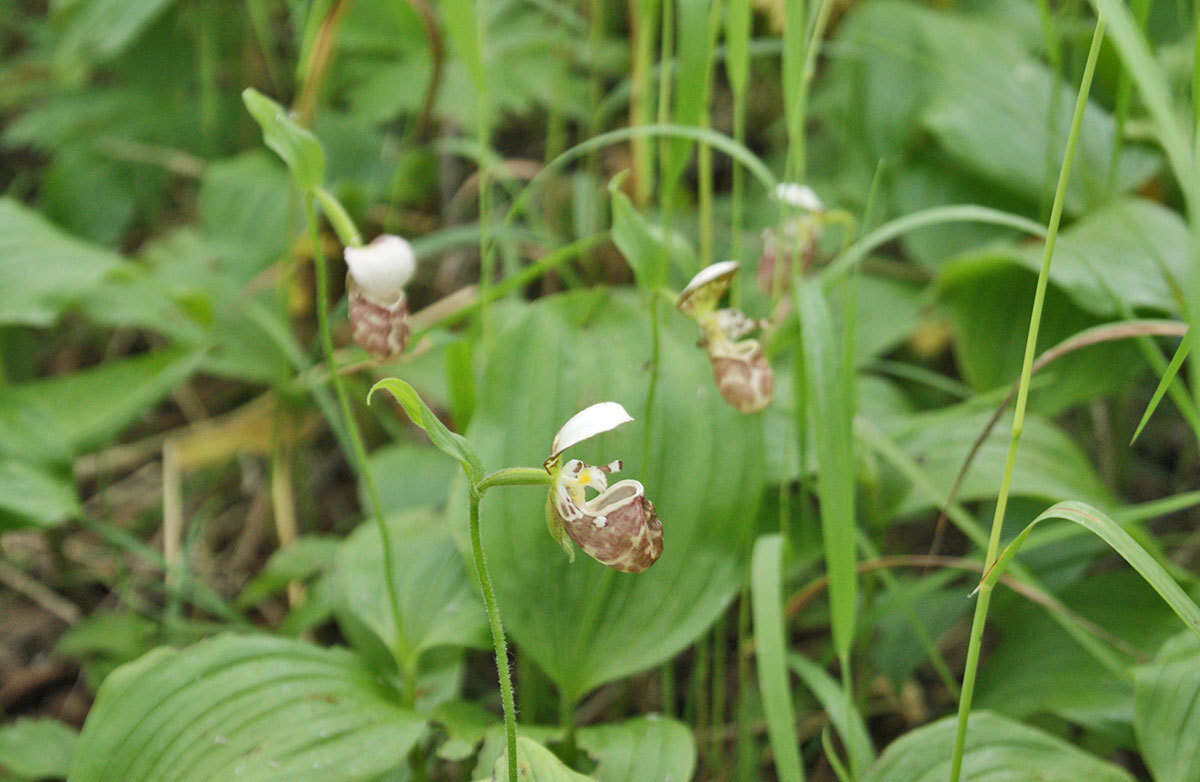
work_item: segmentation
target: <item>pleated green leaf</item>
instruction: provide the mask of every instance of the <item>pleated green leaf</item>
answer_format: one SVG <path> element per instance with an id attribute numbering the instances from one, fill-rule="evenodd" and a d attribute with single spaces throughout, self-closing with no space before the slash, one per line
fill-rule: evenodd
<path id="1" fill-rule="evenodd" d="M 962 772 L 962 779 L 995 782 L 1027 782 L 1033 778 L 1041 782 L 1133 782 L 1133 777 L 1122 769 L 1084 752 L 1055 736 L 987 712 L 975 712 L 970 716 Z M 949 717 L 906 734 L 887 748 L 878 761 L 862 778 L 862 782 L 943 782 L 949 778 L 951 752 L 957 719 Z"/>
<path id="2" fill-rule="evenodd" d="M 594 779 L 574 771 L 565 765 L 550 750 L 533 740 L 520 735 L 517 740 L 518 768 L 518 775 L 521 780 L 531 782 L 585 782 Z M 490 780 L 497 782 L 509 779 L 508 756 L 501 756 L 496 762 Z"/>
<path id="3" fill-rule="evenodd" d="M 423 510 L 390 516 L 386 522 L 391 530 L 392 558 L 398 583 L 395 590 L 399 600 L 399 628 L 393 615 L 384 578 L 383 555 L 378 527 L 372 522 L 362 524 L 340 547 L 332 574 L 335 610 L 345 633 L 367 644 L 358 634 L 365 629 L 397 658 L 403 669 L 416 670 L 421 652 L 444 645 L 486 648 L 488 641 L 486 615 L 442 518 Z"/>
<path id="4" fill-rule="evenodd" d="M 685 647 L 716 619 L 737 590 L 764 483 L 761 423 L 738 415 L 718 395 L 705 354 L 695 346 L 699 334 L 693 322 L 674 312 L 662 314 L 660 379 L 655 408 L 647 421 L 645 407 L 650 349 L 648 316 L 635 293 L 599 290 L 549 297 L 521 310 L 509 327 L 499 332 L 489 355 L 469 436 L 486 465 L 540 465 L 549 454 L 553 435 L 568 418 L 593 403 L 612 400 L 624 404 L 636 421 L 568 450 L 565 456 L 597 465 L 623 459 L 623 471 L 609 479 L 631 478 L 641 481 L 664 527 L 664 551 L 659 561 L 643 574 L 622 574 L 580 556 L 572 565 L 544 529 L 544 488 L 507 487 L 486 493 L 481 510 L 482 537 L 506 629 L 573 701 L 597 685 L 656 665 Z M 466 511 L 461 491 L 452 495 L 451 517 L 465 550 Z M 643 438 L 649 437 L 648 463 L 641 464 Z"/>
<path id="5" fill-rule="evenodd" d="M 1197 782 L 1200 778 L 1200 642 L 1189 633 L 1172 638 L 1161 650 L 1153 663 L 1139 667 L 1136 671 L 1135 686 L 1135 726 L 1142 755 L 1157 782 Z"/>
<path id="6" fill-rule="evenodd" d="M 688 727 L 679 721 L 655 715 L 649 715 L 615 723 L 589 726 L 578 729 L 576 737 L 578 748 L 597 764 L 588 774 L 599 782 L 643 782 L 647 780 L 692 780 L 695 771 L 696 759 L 696 743 Z M 460 747 L 474 745 L 485 732 L 486 736 L 473 776 L 481 777 L 496 761 L 504 751 L 505 739 L 502 725 L 492 723 L 486 730 L 480 727 L 481 713 L 460 706 L 455 710 L 459 713 L 447 728 Z M 564 736 L 564 728 L 521 725 L 522 737 L 542 743 L 561 742 Z M 444 706 L 439 715 L 448 711 Z"/>
<path id="7" fill-rule="evenodd" d="M 421 718 L 398 706 L 397 694 L 358 658 L 346 651 L 324 649 L 305 643 L 272 637 L 223 635 L 178 652 L 163 647 L 115 671 L 105 680 L 81 733 L 68 779 L 72 782 L 146 782 L 230 779 L 263 780 L 370 780 L 399 765 L 426 728 Z"/>

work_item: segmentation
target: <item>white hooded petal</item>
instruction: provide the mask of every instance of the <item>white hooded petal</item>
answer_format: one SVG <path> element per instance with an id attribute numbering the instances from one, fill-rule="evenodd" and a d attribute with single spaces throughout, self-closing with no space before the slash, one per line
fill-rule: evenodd
<path id="1" fill-rule="evenodd" d="M 775 197 L 786 205 L 815 212 L 822 211 L 824 207 L 817 195 L 811 188 L 805 185 L 794 183 L 780 183 L 775 190 Z"/>
<path id="2" fill-rule="evenodd" d="M 367 297 L 377 303 L 386 306 L 398 298 L 416 270 L 416 257 L 411 245 L 404 239 L 398 236 L 385 234 L 378 237 L 364 247 L 346 247 L 344 257 L 351 275 Z"/>
<path id="3" fill-rule="evenodd" d="M 696 274 L 679 295 L 676 302 L 677 309 L 692 317 L 698 317 L 712 311 L 720 299 L 728 289 L 730 282 L 741 266 L 735 261 L 725 261 L 710 265 Z"/>
<path id="4" fill-rule="evenodd" d="M 555 436 L 552 445 L 551 460 L 573 445 L 610 430 L 633 420 L 623 406 L 615 402 L 601 402 L 593 405 L 577 413 L 564 424 Z"/>

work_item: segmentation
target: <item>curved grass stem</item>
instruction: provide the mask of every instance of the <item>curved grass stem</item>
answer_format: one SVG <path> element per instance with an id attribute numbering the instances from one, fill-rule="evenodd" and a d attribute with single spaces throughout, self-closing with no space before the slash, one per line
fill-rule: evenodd
<path id="1" fill-rule="evenodd" d="M 990 569 L 996 561 L 1019 442 L 1022 431 L 1050 265 L 1060 222 L 1075 151 L 1080 134 L 1084 112 L 1104 34 L 1104 21 L 1102 17 L 1097 20 L 1078 94 L 1050 217 L 1045 245 L 1035 293 L 1014 412 L 1012 432 L 985 557 L 985 570 Z M 966 733 L 982 640 L 992 589 L 986 582 L 980 590 L 973 618 L 959 705 L 955 740 L 952 752 L 950 782 L 959 782 L 965 747 Z"/>

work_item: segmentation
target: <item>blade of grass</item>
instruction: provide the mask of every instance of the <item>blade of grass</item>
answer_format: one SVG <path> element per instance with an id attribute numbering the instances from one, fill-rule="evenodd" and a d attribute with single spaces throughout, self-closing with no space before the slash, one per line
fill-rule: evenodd
<path id="1" fill-rule="evenodd" d="M 1059 503 L 1046 510 L 1026 526 L 1005 548 L 993 565 L 986 573 L 979 586 L 980 591 L 993 588 L 1034 528 L 1043 521 L 1054 518 L 1073 522 L 1094 533 L 1130 564 L 1163 599 L 1193 633 L 1200 637 L 1200 609 L 1154 559 L 1130 535 L 1108 516 L 1085 503 L 1069 501 Z"/>
<path id="2" fill-rule="evenodd" d="M 1164 396 L 1171 387 L 1181 367 L 1189 352 L 1190 340 L 1184 339 L 1180 343 L 1160 378 L 1159 382 L 1130 440 L 1130 446 L 1134 443 L 1146 425 Z M 1200 426 L 1200 422 L 1198 422 L 1194 429 Z M 1185 409 L 1180 406 L 1181 412 Z"/>
<path id="3" fill-rule="evenodd" d="M 777 776 L 780 782 L 801 782 L 805 778 L 798 748 L 795 715 L 785 661 L 786 647 L 782 602 L 784 539 L 779 533 L 761 536 L 754 545 L 751 566 L 751 587 L 756 658 L 759 684 Z"/>
<path id="4" fill-rule="evenodd" d="M 788 654 L 788 664 L 823 706 L 848 753 L 852 778 L 859 778 L 874 761 L 875 755 L 869 732 L 862 716 L 852 699 L 824 669 L 799 654 Z"/>
<path id="5" fill-rule="evenodd" d="M 795 302 L 804 359 L 804 380 L 807 411 L 797 411 L 796 415 L 806 414 L 809 429 L 815 433 L 817 462 L 817 486 L 826 567 L 830 575 L 831 624 L 834 644 L 842 668 L 843 684 L 850 688 L 850 652 L 853 641 L 857 614 L 857 577 L 855 571 L 855 470 L 853 445 L 851 400 L 845 397 L 843 374 L 853 371 L 842 362 L 830 313 L 818 280 L 803 281 L 794 280 Z"/>
<path id="6" fill-rule="evenodd" d="M 1046 237 L 1046 229 L 1041 225 L 1022 216 L 994 209 L 972 205 L 951 205 L 934 207 L 909 214 L 883 224 L 838 254 L 830 264 L 821 271 L 820 277 L 828 286 L 867 257 L 871 251 L 911 231 L 934 225 L 957 222 L 975 222 L 1012 227 L 1038 237 Z"/>
<path id="7" fill-rule="evenodd" d="M 1075 152 L 1095 68 L 1103 40 L 1105 24 L 1102 16 L 1096 23 L 1077 98 L 1051 213 L 1031 314 L 1013 420 L 1011 437 L 987 546 L 985 562 L 989 567 L 995 562 L 1003 526 L 1019 442 L 1022 432 L 1035 353 L 1051 263 Z M 967 728 L 979 660 L 983 632 L 990 603 L 991 587 L 980 590 L 973 619 L 960 698 L 954 747 L 952 752 L 950 781 L 958 782 L 961 773 Z"/>

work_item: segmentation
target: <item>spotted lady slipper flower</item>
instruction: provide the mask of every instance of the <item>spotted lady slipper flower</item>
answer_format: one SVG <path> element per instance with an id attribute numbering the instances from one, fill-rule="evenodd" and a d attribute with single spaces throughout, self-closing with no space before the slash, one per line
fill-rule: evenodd
<path id="1" fill-rule="evenodd" d="M 773 192 L 776 200 L 798 213 L 791 216 L 776 228 L 769 228 L 762 232 L 763 249 L 757 269 L 757 282 L 764 293 L 771 295 L 784 291 L 790 285 L 794 262 L 799 261 L 802 269 L 808 268 L 815 260 L 818 241 L 823 231 L 825 207 L 811 187 L 796 183 L 780 183 Z"/>
<path id="2" fill-rule="evenodd" d="M 723 398 L 738 411 L 747 414 L 759 412 L 770 402 L 773 391 L 773 372 L 758 340 L 742 338 L 763 325 L 735 309 L 718 309 L 717 305 L 739 269 L 739 264 L 733 260 L 710 265 L 697 274 L 678 297 L 675 307 L 697 322 L 704 335 L 702 343 L 708 355 L 717 387 Z"/>
<path id="3" fill-rule="evenodd" d="M 603 466 L 589 465 L 575 458 L 561 464 L 561 454 L 574 445 L 633 420 L 624 407 L 615 402 L 602 402 L 582 410 L 566 422 L 553 439 L 550 456 L 543 465 L 553 479 L 547 501 L 547 523 L 552 535 L 574 560 L 574 553 L 567 538 L 600 563 L 622 572 L 637 573 L 648 569 L 661 555 L 663 544 L 663 527 L 640 481 L 626 479 L 609 486 L 607 476 L 620 470 L 622 465 L 619 459 Z M 588 500 L 588 490 L 596 494 Z"/>
<path id="4" fill-rule="evenodd" d="M 375 358 L 382 359 L 394 356 L 403 351 L 409 336 L 408 311 L 404 287 L 416 271 L 416 257 L 411 245 L 401 237 L 393 235 L 381 235 L 364 247 L 346 247 L 344 257 L 348 268 L 347 283 L 348 315 L 353 328 L 353 336 L 356 343 Z"/>

